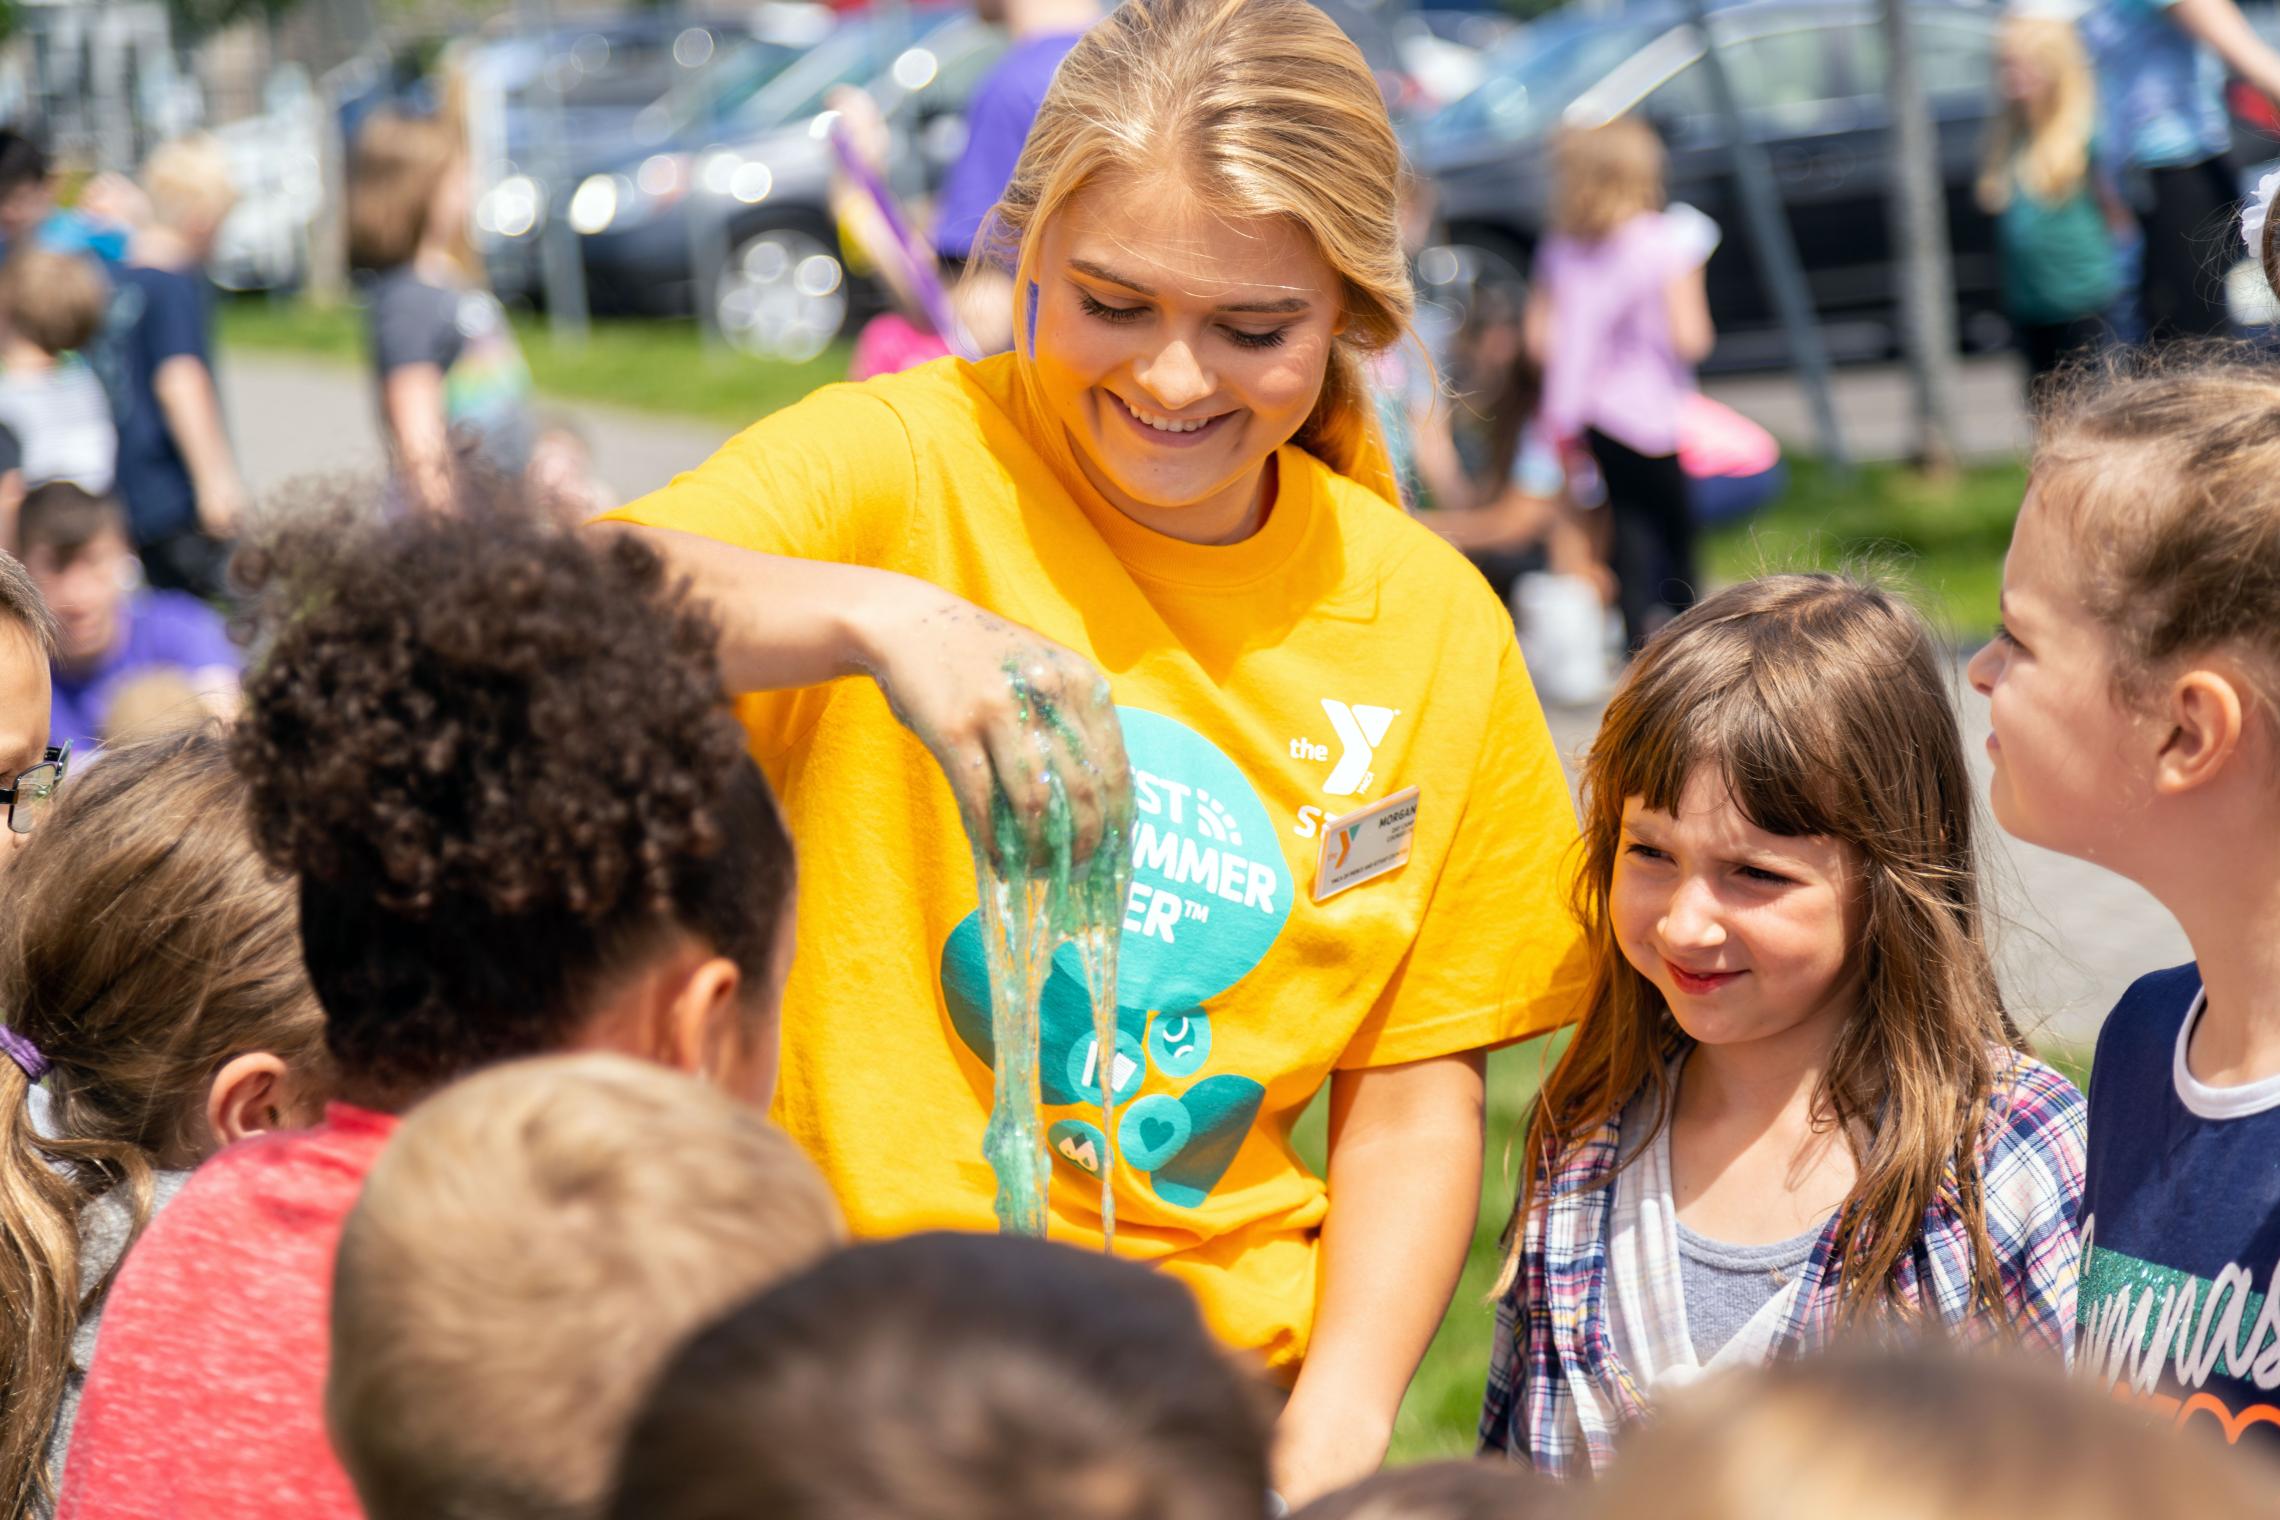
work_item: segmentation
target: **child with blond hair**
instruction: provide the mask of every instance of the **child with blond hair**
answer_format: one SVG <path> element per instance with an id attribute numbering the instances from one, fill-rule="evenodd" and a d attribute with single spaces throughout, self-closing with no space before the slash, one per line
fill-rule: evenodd
<path id="1" fill-rule="evenodd" d="M 530 374 L 498 300 L 480 284 L 480 265 L 470 248 L 471 170 L 465 138 L 452 116 L 419 117 L 385 109 L 370 116 L 359 129 L 349 165 L 348 212 L 351 262 L 371 275 L 367 315 L 382 425 L 393 467 L 395 499 L 413 511 L 445 511 L 469 471 L 503 481 L 519 482 L 530 467 L 539 435 L 532 415 Z"/>
<path id="2" fill-rule="evenodd" d="M 678 1341 L 718 1314 L 835 1247 L 845 1235 L 837 1206 L 813 1165 L 758 1111 L 682 1074 L 613 1055 L 547 1056 L 478 1073 L 413 1108 L 369 1176 L 342 1234 L 331 1311 L 330 1429 L 369 1520 L 418 1520 L 479 1513 L 491 1520 L 564 1520 L 598 1514 L 633 1407 Z"/>
<path id="3" fill-rule="evenodd" d="M 66 481 L 97 494 L 109 490 L 114 477 L 119 446 L 109 404 L 97 375 L 81 355 L 100 330 L 112 290 L 92 259 L 34 245 L 17 249 L 0 268 L 0 421 L 21 443 L 20 480 L 27 489 L 52 481 Z"/>
<path id="4" fill-rule="evenodd" d="M 1627 635 L 1635 650 L 1662 621 L 1694 602 L 1698 572 L 1688 486 L 1678 455 L 1681 402 L 1695 387 L 1693 367 L 1709 354 L 1715 337 L 1707 303 L 1704 268 L 1715 241 L 1700 214 L 1665 208 L 1664 147 L 1646 122 L 1625 116 L 1598 127 L 1564 130 L 1554 142 L 1553 230 L 1540 248 L 1524 323 L 1527 354 L 1543 371 L 1543 424 L 1561 447 L 1589 451 L 1605 488 L 1613 526 L 1612 564 Z"/>
<path id="5" fill-rule="evenodd" d="M 2094 132 L 2097 103 L 2092 65 L 2073 23 L 2053 15 L 2019 14 L 2005 19 L 2000 35 L 1996 84 L 1997 108 L 1977 188 L 1978 203 L 1996 222 L 2005 304 L 2027 370 L 2030 398 L 2042 381 L 2076 355 L 2094 351 L 2106 336 L 2104 315 L 2121 291 L 2121 271 L 2108 217 L 2119 217 L 2119 202 L 2102 178 Z"/>
<path id="6" fill-rule="evenodd" d="M 2280 1259 L 2280 906 L 2280 381 L 2261 360 L 2186 355 L 2115 367 L 2050 400 L 2004 571 L 2001 627 L 1968 668 L 1972 685 L 1989 700 L 1995 819 L 2020 840 L 2092 861 L 2138 883 L 2174 914 L 2194 952 L 2193 963 L 2145 975 L 2125 993 L 2101 1027 L 2092 1074 L 2077 1367 L 2166 1418 L 2280 1451 L 2280 1300 L 2260 1299 Z"/>
<path id="7" fill-rule="evenodd" d="M 150 584 L 214 599 L 225 594 L 228 541 L 236 535 L 247 497 L 225 428 L 213 364 L 211 296 L 201 268 L 236 197 L 227 160 L 213 139 L 195 135 L 165 144 L 152 152 L 140 176 L 150 211 L 114 272 L 116 290 L 104 334 L 104 359 L 119 438 L 117 488 L 128 509 L 136 549 Z"/>

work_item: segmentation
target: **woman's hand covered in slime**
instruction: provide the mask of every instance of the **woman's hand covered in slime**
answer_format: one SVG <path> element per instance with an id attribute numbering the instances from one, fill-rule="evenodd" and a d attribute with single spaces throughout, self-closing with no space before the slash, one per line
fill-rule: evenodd
<path id="1" fill-rule="evenodd" d="M 1111 829 L 1120 834 L 1130 815 L 1131 772 L 1108 681 L 1093 665 L 1067 648 L 945 592 L 912 603 L 889 638 L 878 641 L 872 671 L 897 716 L 933 753 L 951 784 L 970 836 L 996 866 L 1044 865 L 1059 857 L 1073 864 L 1088 860 Z"/>

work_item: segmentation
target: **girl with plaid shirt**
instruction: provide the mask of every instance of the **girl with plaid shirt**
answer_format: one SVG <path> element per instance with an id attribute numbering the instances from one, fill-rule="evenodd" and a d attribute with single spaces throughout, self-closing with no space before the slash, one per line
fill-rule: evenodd
<path id="1" fill-rule="evenodd" d="M 2033 1058 L 2002 1006 L 1981 928 L 1969 777 L 1942 659 L 1922 618 L 1887 591 L 1834 575 L 1783 575 L 1733 588 L 1678 618 L 1645 647 L 1610 704 L 1584 774 L 1584 851 L 1576 892 L 1593 962 L 1586 1014 L 1530 1113 L 1482 1427 L 1483 1446 L 1563 1478 L 1604 1469 L 1621 1427 L 1646 1414 L 1660 1392 L 1725 1367 L 1756 1365 L 1810 1351 L 1851 1329 L 2009 1339 L 2063 1358 L 2074 1317 L 2085 1104 L 2071 1083 Z"/>

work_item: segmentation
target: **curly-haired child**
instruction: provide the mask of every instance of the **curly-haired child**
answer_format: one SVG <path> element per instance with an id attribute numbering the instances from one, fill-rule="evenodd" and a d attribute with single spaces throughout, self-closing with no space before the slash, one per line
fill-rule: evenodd
<path id="1" fill-rule="evenodd" d="M 720 698 L 712 624 L 669 587 L 655 555 L 622 543 L 599 546 L 510 517 L 478 513 L 353 530 L 321 517 L 292 529 L 247 566 L 270 605 L 268 652 L 248 680 L 236 751 L 259 849 L 299 877 L 301 952 L 323 1014 L 340 1097 L 313 1130 L 258 1137 L 205 1165 L 133 1253 L 116 1282 L 64 1478 L 60 1515 L 354 1516 L 360 1513 L 322 1424 L 329 1282 L 342 1221 L 404 1107 L 466 1072 L 511 1058 L 572 1048 L 610 1050 L 706 1074 L 735 1095 L 763 1103 L 770 1090 L 793 868 L 789 838 Z"/>

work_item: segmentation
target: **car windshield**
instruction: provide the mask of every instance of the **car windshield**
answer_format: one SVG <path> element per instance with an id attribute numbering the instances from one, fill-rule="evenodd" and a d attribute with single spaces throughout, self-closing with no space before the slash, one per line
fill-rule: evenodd
<path id="1" fill-rule="evenodd" d="M 1626 23 L 1604 24 L 1580 23 L 1552 30 L 1555 24 L 1537 26 L 1511 40 L 1493 55 L 1488 75 L 1477 88 L 1433 116 L 1422 129 L 1428 146 L 1449 147 L 1483 139 L 1505 142 L 1523 141 L 1548 129 L 1568 105 L 1620 63 L 1669 28 L 1666 24 Z"/>
<path id="2" fill-rule="evenodd" d="M 650 108 L 636 125 L 637 135 L 646 141 L 659 141 L 694 131 L 743 105 L 803 55 L 803 50 L 772 41 L 740 40 L 723 49 L 723 54 Z"/>
<path id="3" fill-rule="evenodd" d="M 882 73 L 899 53 L 961 13 L 958 8 L 938 6 L 908 11 L 899 20 L 855 19 L 837 26 L 828 37 L 755 86 L 744 100 L 722 103 L 719 116 L 741 134 L 764 132 L 822 109 L 825 95 L 839 86 L 866 82 Z"/>

